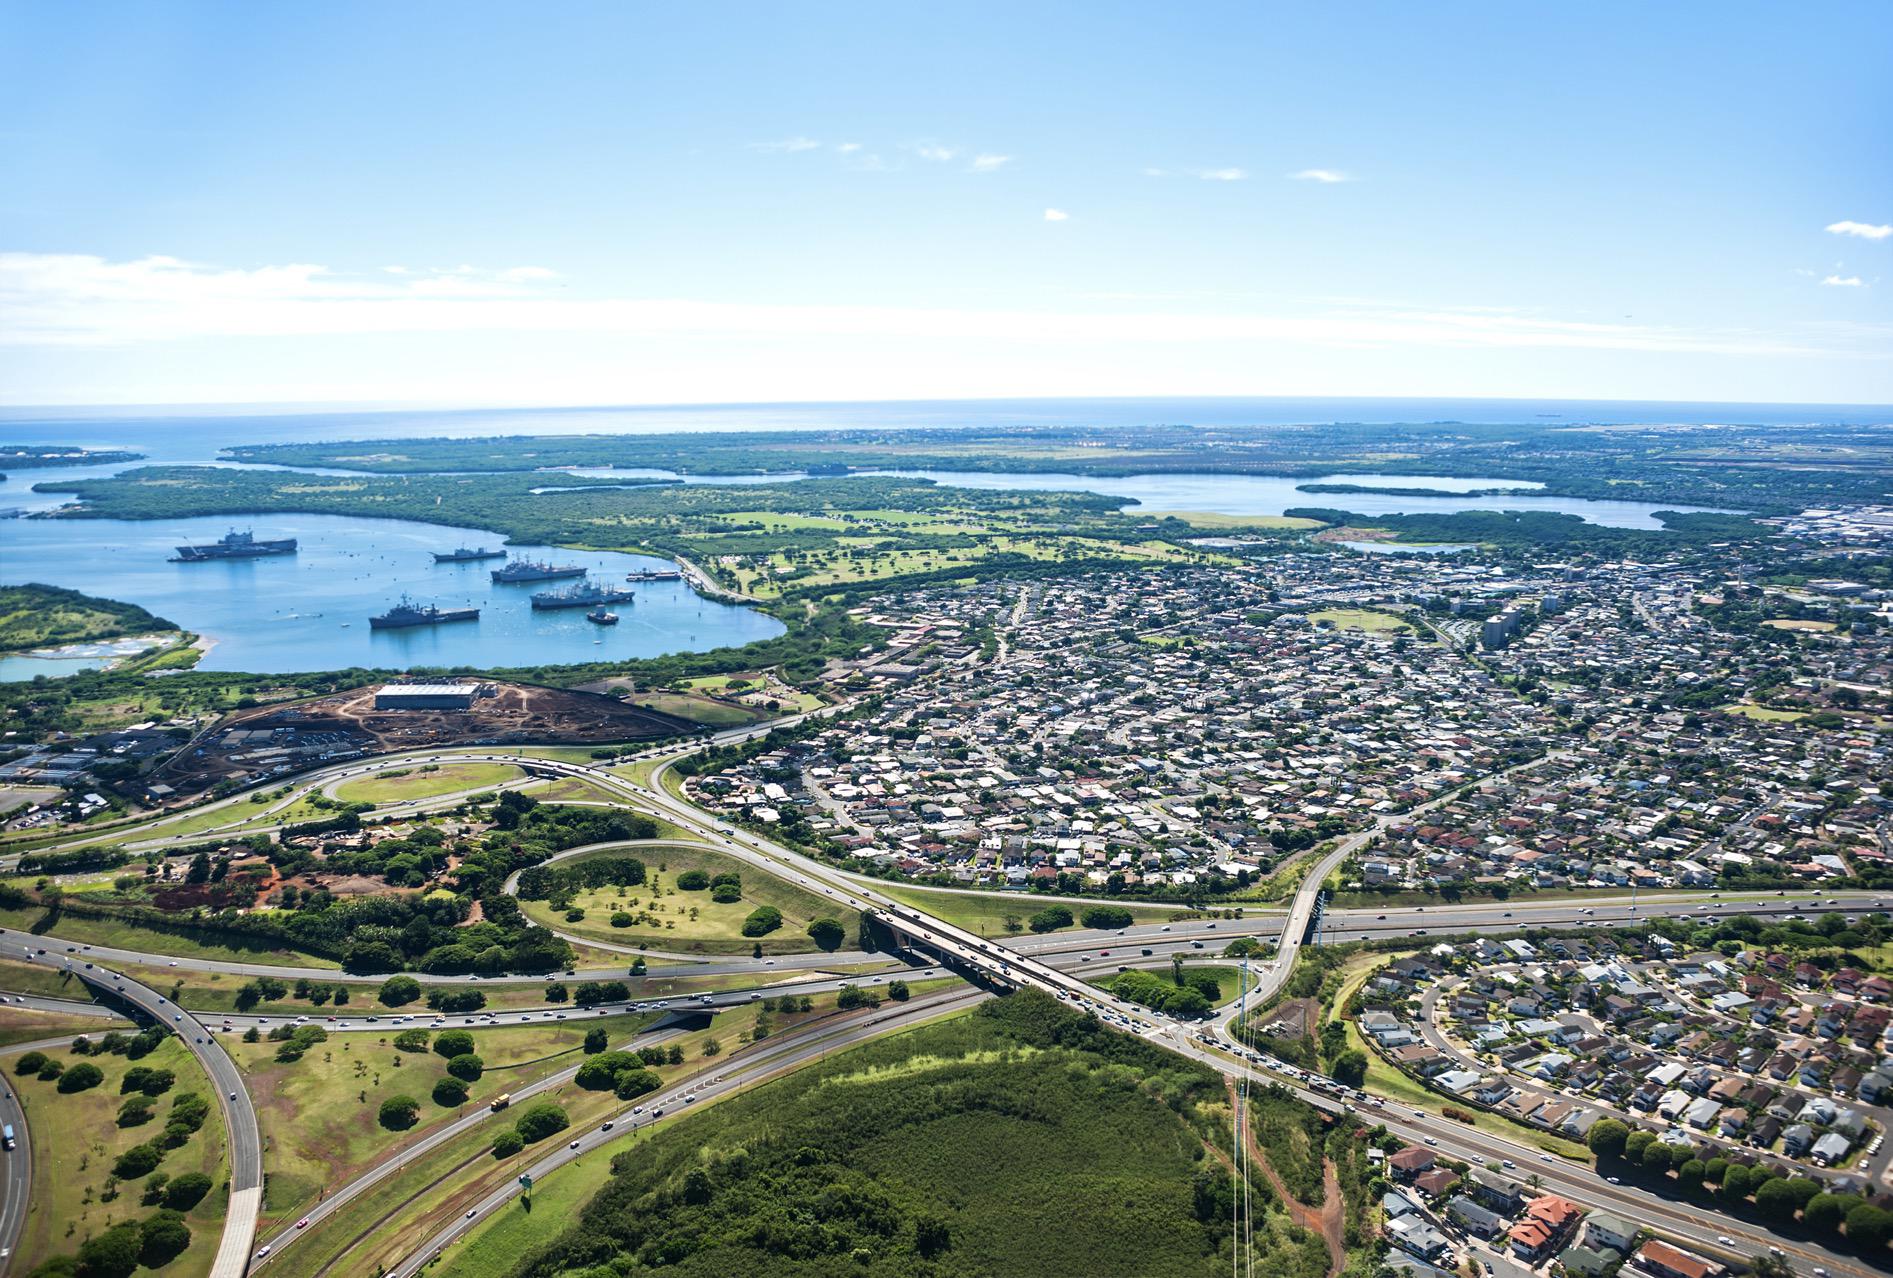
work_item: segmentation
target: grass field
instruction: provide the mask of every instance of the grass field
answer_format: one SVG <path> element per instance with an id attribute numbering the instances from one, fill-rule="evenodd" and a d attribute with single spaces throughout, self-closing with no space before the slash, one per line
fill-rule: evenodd
<path id="1" fill-rule="evenodd" d="M 766 953 L 801 953 L 816 949 L 806 933 L 807 924 L 818 918 L 832 918 L 841 923 L 851 938 L 859 928 L 857 913 L 785 882 L 750 864 L 710 851 L 671 845 L 636 849 L 635 855 L 647 864 L 647 883 L 633 887 L 605 887 L 578 892 L 570 902 L 587 916 L 580 922 L 569 922 L 546 901 L 522 901 L 522 908 L 536 921 L 569 934 L 604 942 L 710 954 L 749 953 L 758 942 Z M 675 888 L 678 876 L 693 869 L 712 876 L 734 872 L 742 878 L 742 897 L 736 903 L 718 904 L 707 890 L 685 891 Z M 741 927 L 750 912 L 766 904 L 782 912 L 782 927 L 762 938 L 743 937 Z M 620 911 L 640 921 L 635 926 L 613 927 L 609 919 Z"/>
<path id="2" fill-rule="evenodd" d="M 392 803 L 491 787 L 518 779 L 524 773 L 511 764 L 468 762 L 404 770 L 394 769 L 344 782 L 335 789 L 336 798 L 347 802 Z"/>
<path id="3" fill-rule="evenodd" d="M 56 1052 L 69 1068 L 83 1058 L 98 1066 L 105 1076 L 101 1086 L 71 1094 L 57 1093 L 55 1082 L 13 1078 L 10 1058 L 4 1064 L 26 1113 L 33 1155 L 33 1178 L 17 1261 L 20 1273 L 53 1256 L 73 1253 L 85 1239 L 122 1220 L 147 1218 L 154 1210 L 140 1205 L 145 1179 L 123 1183 L 109 1202 L 105 1197 L 114 1159 L 127 1149 L 157 1137 L 177 1095 L 193 1091 L 211 1102 L 211 1117 L 182 1147 L 168 1152 L 160 1169 L 171 1177 L 195 1171 L 212 1177 L 213 1188 L 185 1218 L 193 1236 L 189 1249 L 162 1269 L 165 1278 L 200 1278 L 208 1272 L 218 1244 L 224 1210 L 225 1142 L 222 1122 L 209 1081 L 181 1042 L 173 1037 L 136 1063 L 119 1056 L 79 1058 Z M 120 1080 L 132 1065 L 173 1070 L 178 1081 L 172 1090 L 156 1099 L 151 1122 L 122 1129 L 114 1123 L 121 1103 Z"/>
<path id="4" fill-rule="evenodd" d="M 1100 901 L 1059 901 L 1024 893 L 988 893 L 933 891 L 923 888 L 877 882 L 877 890 L 897 900 L 987 937 L 996 937 L 1014 934 L 1007 924 L 1008 917 L 1018 920 L 1019 934 L 1030 935 L 1025 926 L 1031 915 L 1051 904 L 1065 904 L 1077 919 L 1089 903 L 1123 905 L 1131 911 L 1134 923 L 1170 922 L 1186 907 L 1137 904 L 1122 900 Z"/>
<path id="5" fill-rule="evenodd" d="M 629 699 L 632 704 L 683 718 L 712 727 L 725 727 L 757 722 L 770 716 L 767 711 L 757 710 L 704 696 L 697 696 L 684 693 L 655 692 L 635 694 Z"/>
<path id="6" fill-rule="evenodd" d="M 818 696 L 789 687 L 761 672 L 752 671 L 731 674 L 711 675 L 687 680 L 684 685 L 688 689 L 701 691 L 720 696 L 733 695 L 766 690 L 770 697 L 779 701 L 785 713 L 801 712 L 817 708 L 825 703 Z M 733 682 L 748 685 L 736 689 L 735 693 L 728 692 Z"/>
<path id="7" fill-rule="evenodd" d="M 471 1030 L 487 1070 L 469 1089 L 469 1100 L 452 1110 L 436 1105 L 429 1093 L 445 1072 L 445 1060 L 430 1050 L 402 1053 L 391 1045 L 402 1027 L 390 1026 L 386 1034 L 364 1033 L 337 1034 L 311 1047 L 300 1061 L 285 1064 L 275 1061 L 276 1043 L 245 1043 L 228 1035 L 223 1041 L 245 1075 L 266 1134 L 265 1170 L 268 1181 L 267 1220 L 292 1218 L 314 1200 L 318 1187 L 344 1183 L 387 1151 L 418 1138 L 440 1122 L 487 1104 L 492 1098 L 578 1063 L 584 1034 L 596 1025 L 606 1026 L 615 1045 L 628 1038 L 645 1017 L 597 1017 L 574 1008 L 565 1019 L 540 1025 Z M 378 1107 L 387 1097 L 405 1094 L 421 1102 L 421 1120 L 405 1133 L 389 1132 L 377 1122 Z"/>
<path id="8" fill-rule="evenodd" d="M 1833 632 L 1836 628 L 1835 622 L 1813 619 L 1773 619 L 1760 623 L 1771 628 L 1786 631 L 1794 631 L 1814 633 L 1824 633 Z"/>
<path id="9" fill-rule="evenodd" d="M 534 782 L 522 788 L 525 792 L 542 802 L 609 802 L 618 805 L 622 800 L 585 779 L 576 777 L 558 777 Z"/>
<path id="10" fill-rule="evenodd" d="M 1805 712 L 1774 709 L 1745 702 L 1724 704 L 1719 709 L 1724 712 L 1743 716 L 1759 722 L 1797 722 L 1805 717 Z"/>
<path id="11" fill-rule="evenodd" d="M 1336 608 L 1307 613 L 1308 620 L 1318 626 L 1324 623 L 1338 629 L 1356 629 L 1372 633 L 1409 633 L 1413 628 L 1405 621 L 1389 614 L 1368 609 L 1348 608 Z"/>

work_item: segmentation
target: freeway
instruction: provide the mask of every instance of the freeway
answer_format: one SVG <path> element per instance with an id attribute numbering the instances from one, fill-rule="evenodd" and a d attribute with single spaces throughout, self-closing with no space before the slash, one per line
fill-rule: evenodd
<path id="1" fill-rule="evenodd" d="M 10 1148 L 0 1153 L 0 1158 L 5 1158 L 4 1182 L 0 1184 L 0 1273 L 11 1269 L 10 1261 L 24 1226 L 32 1177 L 31 1147 L 24 1109 L 8 1083 L 0 1086 L 0 1122 L 12 1127 L 13 1139 Z"/>

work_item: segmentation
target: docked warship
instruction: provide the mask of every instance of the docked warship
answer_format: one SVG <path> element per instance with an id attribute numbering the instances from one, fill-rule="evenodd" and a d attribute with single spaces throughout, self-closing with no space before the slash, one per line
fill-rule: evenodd
<path id="1" fill-rule="evenodd" d="M 507 553 L 504 549 L 471 548 L 461 547 L 449 552 L 432 552 L 435 563 L 455 563 L 479 561 L 506 557 Z"/>
<path id="2" fill-rule="evenodd" d="M 557 580 L 586 576 L 586 567 L 575 565 L 556 565 L 530 560 L 513 560 L 502 567 L 491 571 L 492 582 L 504 584 Z"/>
<path id="3" fill-rule="evenodd" d="M 434 605 L 417 605 L 405 597 L 386 613 L 369 618 L 371 629 L 378 630 L 417 627 L 464 621 L 478 621 L 481 611 L 478 607 L 444 610 Z"/>
<path id="4" fill-rule="evenodd" d="M 531 607 L 535 610 L 552 610 L 578 608 L 602 608 L 607 605 L 632 603 L 635 597 L 632 591 L 583 582 L 561 590 L 535 593 L 531 597 Z"/>

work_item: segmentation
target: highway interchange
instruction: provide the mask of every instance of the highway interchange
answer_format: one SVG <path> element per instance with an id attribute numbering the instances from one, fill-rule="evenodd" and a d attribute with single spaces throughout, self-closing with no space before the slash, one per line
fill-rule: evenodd
<path id="1" fill-rule="evenodd" d="M 888 960 L 890 955 L 844 953 L 743 960 L 625 950 L 675 962 L 662 975 L 756 975 L 757 984 L 710 993 L 581 1009 L 554 1004 L 450 1018 L 427 1013 L 309 1016 L 332 1032 L 386 1030 L 392 1025 L 481 1027 L 552 1018 L 581 1020 L 636 1010 L 701 1013 L 783 993 L 815 993 L 894 978 L 918 980 L 953 970 L 991 988 L 1037 987 L 1234 1077 L 1282 1085 L 1323 1110 L 1369 1114 L 1395 1134 L 1474 1162 L 1511 1160 L 1577 1201 L 1614 1210 L 1703 1249 L 1741 1259 L 1774 1247 L 1834 1275 L 1871 1272 L 1851 1257 L 1783 1239 L 1733 1217 L 1711 1216 L 1638 1188 L 1610 1183 L 1591 1169 L 1542 1153 L 1538 1147 L 1390 1103 L 1335 1096 L 1262 1062 L 1235 1040 L 1231 1027 L 1244 1007 L 1268 998 L 1287 979 L 1329 871 L 1372 832 L 1351 836 L 1311 869 L 1287 910 L 1247 910 L 1241 919 L 1179 919 L 1113 931 L 989 939 L 894 898 L 876 880 L 842 871 L 743 829 L 721 823 L 682 801 L 663 785 L 669 763 L 690 750 L 653 748 L 620 763 L 655 762 L 647 783 L 616 767 L 483 748 L 425 750 L 352 763 L 306 775 L 263 813 L 279 812 L 303 794 L 377 771 L 436 763 L 495 761 L 518 765 L 535 776 L 582 778 L 613 801 L 661 817 L 686 832 L 687 841 L 748 862 L 851 909 L 870 912 L 911 951 L 908 967 L 842 975 L 833 969 Z M 98 946 L 0 929 L 0 953 L 65 969 L 180 1033 L 215 1083 L 232 1139 L 231 1201 L 212 1276 L 234 1278 L 273 1257 L 300 1235 L 293 1226 L 264 1241 L 255 1236 L 262 1194 L 262 1155 L 255 1114 L 236 1068 L 216 1036 L 284 1024 L 285 1016 L 193 1014 L 107 965 L 129 964 L 231 974 L 336 980 L 335 970 L 186 958 Z M 1502 932 L 1533 927 L 1624 927 L 1661 915 L 1741 911 L 1762 916 L 1879 909 L 1877 894 L 1835 893 L 1821 898 L 1699 895 L 1522 903 L 1489 902 L 1327 912 L 1317 933 L 1321 941 Z M 1250 964 L 1247 999 L 1222 1011 L 1207 1034 L 1114 1000 L 1086 978 L 1178 954 L 1211 955 L 1238 935 L 1276 941 L 1275 957 Z M 794 1068 L 824 1052 L 899 1029 L 988 996 L 977 986 L 947 990 L 775 1039 L 639 1102 L 652 1110 L 715 1097 Z M 22 1138 L 9 1163 L 0 1208 L 0 1249 L 16 1245 L 30 1176 L 30 1142 L 22 1114 L 13 1121 Z M 413 1247 L 392 1274 L 404 1278 L 518 1191 L 508 1183 Z M 413 1148 L 391 1156 L 350 1185 L 333 1187 L 310 1215 L 310 1228 L 415 1157 Z M 587 1131 L 533 1164 L 535 1178 L 624 1137 L 630 1125 Z M 124 844 L 163 850 L 216 836 L 202 830 Z M 442 1142 L 489 1117 L 483 1109 L 445 1126 L 423 1143 Z M 254 820 L 258 809 L 240 795 L 224 801 L 234 822 Z M 458 804 L 463 794 L 404 804 L 396 811 L 425 811 Z M 780 722 L 707 737 L 719 745 L 759 735 Z M 638 1043 L 662 1040 L 675 1023 L 667 1017 L 642 1030 Z M 21 1005 L 72 1010 L 70 1001 L 19 998 Z M 577 976 L 623 976 L 621 966 L 579 968 Z M 9 1092 L 0 1115 L 19 1110 Z"/>

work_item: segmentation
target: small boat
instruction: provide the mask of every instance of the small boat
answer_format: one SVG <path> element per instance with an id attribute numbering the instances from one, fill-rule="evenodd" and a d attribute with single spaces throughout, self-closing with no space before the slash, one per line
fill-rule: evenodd
<path id="1" fill-rule="evenodd" d="M 607 610 L 602 606 L 585 613 L 586 619 L 598 625 L 614 625 L 618 623 L 619 619 L 618 615 Z"/>

